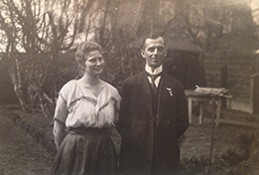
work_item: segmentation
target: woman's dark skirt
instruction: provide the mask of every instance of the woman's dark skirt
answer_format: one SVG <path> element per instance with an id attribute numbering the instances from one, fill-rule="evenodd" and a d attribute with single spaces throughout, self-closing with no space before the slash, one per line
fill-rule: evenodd
<path id="1" fill-rule="evenodd" d="M 64 139 L 59 149 L 55 158 L 51 174 L 54 175 L 112 175 L 116 174 L 117 170 L 117 157 L 108 129 L 91 129 L 83 128 L 77 129 L 71 129 Z"/>

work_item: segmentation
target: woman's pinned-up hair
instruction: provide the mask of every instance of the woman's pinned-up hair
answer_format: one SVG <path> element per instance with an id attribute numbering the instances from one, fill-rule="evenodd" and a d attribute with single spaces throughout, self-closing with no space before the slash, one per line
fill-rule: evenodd
<path id="1" fill-rule="evenodd" d="M 78 64 L 81 65 L 82 65 L 85 60 L 86 59 L 88 54 L 93 51 L 99 51 L 102 55 L 103 53 L 103 49 L 98 43 L 91 41 L 85 41 L 78 45 L 77 50 L 75 55 L 75 59 Z"/>

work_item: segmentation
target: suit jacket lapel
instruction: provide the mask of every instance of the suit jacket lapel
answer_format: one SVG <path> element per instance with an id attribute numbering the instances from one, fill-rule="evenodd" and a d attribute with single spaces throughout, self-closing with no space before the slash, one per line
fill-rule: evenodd
<path id="1" fill-rule="evenodd" d="M 153 114 L 152 109 L 152 96 L 150 86 L 150 84 L 146 75 L 145 76 L 145 72 L 144 71 L 141 75 L 141 81 L 143 82 L 141 82 L 143 90 L 144 91 L 145 91 L 147 95 L 144 99 L 144 102 L 147 108 L 148 112 L 150 115 L 151 116 L 153 117 L 152 114 L 153 116 L 152 112 Z"/>
<path id="2" fill-rule="evenodd" d="M 146 97 L 144 97 L 144 104 L 146 105 L 148 112 L 151 117 L 154 117 L 152 105 L 152 97 L 150 84 L 146 75 L 145 76 L 145 72 L 144 71 L 141 75 L 140 79 L 139 79 L 142 86 L 140 87 L 144 89 L 142 90 L 145 91 Z M 158 109 L 161 113 L 161 107 L 167 103 L 168 98 L 172 98 L 171 97 L 167 89 L 165 89 L 171 86 L 168 83 L 168 77 L 164 74 L 163 73 L 160 80 L 159 95 L 159 99 L 160 97 L 158 104 Z M 161 120 L 161 114 L 160 114 L 157 119 L 157 128 Z"/>
<path id="3" fill-rule="evenodd" d="M 168 81 L 167 76 L 163 74 L 160 81 L 159 95 L 158 99 L 159 97 L 158 102 L 159 100 L 158 105 L 159 114 L 157 120 L 157 128 L 161 120 L 161 107 L 165 104 L 167 99 L 168 99 L 169 95 L 166 91 L 168 90 L 165 88 L 169 87 L 168 85 Z"/>

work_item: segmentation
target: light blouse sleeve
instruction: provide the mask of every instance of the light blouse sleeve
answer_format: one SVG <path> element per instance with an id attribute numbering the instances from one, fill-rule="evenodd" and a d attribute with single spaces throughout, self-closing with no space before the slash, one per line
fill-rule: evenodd
<path id="1" fill-rule="evenodd" d="M 114 99 L 114 116 L 115 122 L 117 122 L 119 118 L 119 112 L 120 108 L 121 98 L 116 88 L 113 95 Z"/>
<path id="2" fill-rule="evenodd" d="M 117 90 L 116 97 L 115 107 L 118 111 L 120 109 L 121 99 L 121 98 L 119 94 Z"/>
<path id="3" fill-rule="evenodd" d="M 57 121 L 65 124 L 66 119 L 68 114 L 68 109 L 67 107 L 69 91 L 71 85 L 70 85 L 71 83 L 69 82 L 63 86 L 59 93 L 59 96 L 56 102 L 56 106 L 54 116 L 54 120 L 56 120 Z"/>
<path id="4" fill-rule="evenodd" d="M 58 99 L 57 99 L 55 111 L 54 116 L 54 120 L 65 124 L 66 119 L 67 117 L 68 111 L 65 99 L 60 95 L 59 95 Z"/>

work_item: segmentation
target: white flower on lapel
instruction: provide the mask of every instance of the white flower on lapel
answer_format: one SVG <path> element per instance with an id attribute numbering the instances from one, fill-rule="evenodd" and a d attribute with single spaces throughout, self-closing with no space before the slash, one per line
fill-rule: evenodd
<path id="1" fill-rule="evenodd" d="M 171 96 L 173 96 L 172 89 L 173 88 L 166 88 L 170 95 Z"/>

